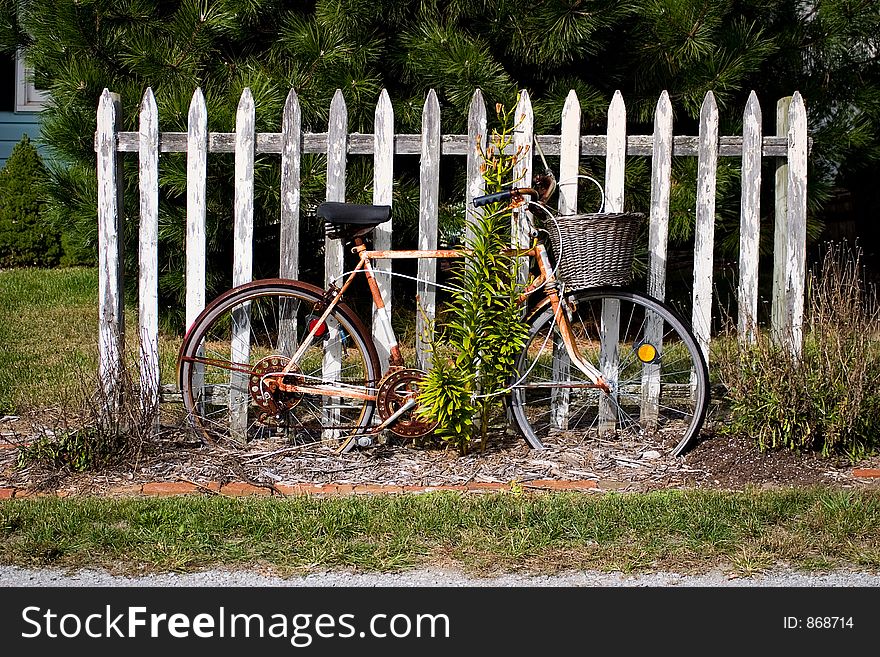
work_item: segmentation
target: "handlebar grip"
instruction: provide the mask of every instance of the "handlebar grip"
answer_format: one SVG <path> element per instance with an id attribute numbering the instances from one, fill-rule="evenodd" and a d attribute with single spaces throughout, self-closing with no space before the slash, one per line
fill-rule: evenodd
<path id="1" fill-rule="evenodd" d="M 481 207 L 490 203 L 509 200 L 512 196 L 515 190 L 511 189 L 473 198 L 473 207 Z"/>

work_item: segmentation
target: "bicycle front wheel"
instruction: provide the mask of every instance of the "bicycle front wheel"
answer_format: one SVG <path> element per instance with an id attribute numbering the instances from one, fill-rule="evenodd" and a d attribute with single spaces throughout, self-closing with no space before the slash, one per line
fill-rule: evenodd
<path id="1" fill-rule="evenodd" d="M 281 437 L 296 443 L 323 441 L 339 444 L 344 438 L 370 425 L 380 368 L 375 345 L 361 322 L 346 305 L 338 304 L 310 339 L 310 329 L 315 326 L 326 306 L 322 289 L 299 281 L 277 279 L 252 282 L 229 291 L 210 304 L 195 320 L 181 348 L 179 359 L 179 382 L 184 404 L 192 426 L 210 442 L 229 440 L 237 444 L 258 438 Z M 305 391 L 286 391 L 275 385 L 280 381 L 291 386 L 303 387 Z"/>
<path id="2" fill-rule="evenodd" d="M 573 363 L 566 350 L 559 326 L 549 306 L 532 321 L 528 343 L 519 357 L 510 399 L 513 418 L 527 441 L 533 448 L 540 448 L 557 434 L 575 435 L 580 440 L 608 437 L 639 438 L 654 436 L 675 455 L 683 453 L 697 437 L 703 424 L 709 399 L 707 365 L 692 332 L 678 314 L 666 305 L 646 295 L 617 288 L 598 288 L 570 293 L 564 298 L 572 340 L 582 358 L 601 372 L 609 387 L 608 392 L 594 386 L 592 380 Z"/>

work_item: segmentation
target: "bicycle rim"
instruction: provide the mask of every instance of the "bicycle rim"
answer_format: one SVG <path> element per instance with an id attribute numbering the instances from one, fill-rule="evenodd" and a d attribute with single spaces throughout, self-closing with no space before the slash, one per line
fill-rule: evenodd
<path id="1" fill-rule="evenodd" d="M 528 344 L 518 359 L 517 376 L 510 400 L 513 416 L 521 432 L 532 447 L 539 448 L 556 437 L 572 436 L 582 440 L 617 438 L 644 439 L 651 436 L 675 455 L 682 455 L 700 433 L 708 403 L 708 372 L 705 360 L 690 330 L 678 315 L 666 305 L 639 293 L 609 288 L 574 292 L 566 297 L 574 340 L 582 357 L 603 373 L 611 389 L 609 393 L 590 386 L 593 382 L 570 361 L 549 307 L 532 322 Z"/>
<path id="2" fill-rule="evenodd" d="M 185 340 L 180 357 L 180 383 L 184 404 L 192 425 L 210 442 L 231 441 L 238 445 L 251 440 L 277 437 L 294 444 L 323 441 L 335 444 L 370 424 L 375 403 L 371 400 L 326 394 L 290 392 L 272 388 L 271 382 L 287 369 L 283 383 L 297 385 L 328 385 L 357 394 L 374 394 L 380 368 L 374 345 L 360 322 L 344 305 L 336 306 L 295 364 L 289 363 L 321 314 L 321 289 L 300 282 L 294 283 L 252 283 L 224 295 L 203 311 Z"/>

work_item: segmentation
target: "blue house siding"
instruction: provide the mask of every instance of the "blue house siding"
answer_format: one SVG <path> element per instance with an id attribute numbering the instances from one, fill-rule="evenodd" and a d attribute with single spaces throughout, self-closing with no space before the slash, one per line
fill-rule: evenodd
<path id="1" fill-rule="evenodd" d="M 40 127 L 40 115 L 36 112 L 0 112 L 0 167 L 4 166 L 14 147 L 21 140 L 23 135 L 27 134 L 38 147 L 41 134 Z"/>

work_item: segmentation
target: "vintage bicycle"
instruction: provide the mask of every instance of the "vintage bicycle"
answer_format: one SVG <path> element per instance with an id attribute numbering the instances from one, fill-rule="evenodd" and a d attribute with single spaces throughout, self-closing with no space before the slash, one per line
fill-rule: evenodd
<path id="1" fill-rule="evenodd" d="M 428 436 L 436 427 L 418 414 L 418 388 L 425 372 L 405 362 L 377 284 L 374 260 L 402 258 L 462 258 L 462 249 L 419 251 L 370 250 L 367 240 L 372 229 L 392 218 L 390 206 L 324 202 L 316 209 L 329 237 L 349 244 L 358 261 L 354 269 L 326 289 L 298 280 L 278 278 L 257 280 L 229 290 L 210 303 L 190 326 L 178 355 L 178 377 L 184 405 L 192 426 L 209 442 L 231 440 L 240 443 L 259 437 L 278 437 L 292 442 L 325 441 L 341 453 L 391 436 L 407 440 Z M 645 215 L 630 213 L 557 214 L 546 205 L 557 183 L 549 171 L 536 177 L 532 187 L 512 188 L 472 199 L 475 208 L 501 202 L 525 210 L 531 246 L 510 252 L 530 260 L 533 276 L 521 298 L 530 333 L 505 391 L 508 417 L 531 447 L 539 450 L 554 433 L 567 432 L 585 440 L 613 436 L 641 437 L 652 433 L 677 456 L 685 452 L 700 434 L 709 401 L 708 366 L 687 322 L 668 304 L 625 286 L 631 276 L 633 234 Z M 365 278 L 376 310 L 372 332 L 345 298 L 357 278 Z M 373 334 L 390 346 L 389 366 L 382 372 Z"/>

